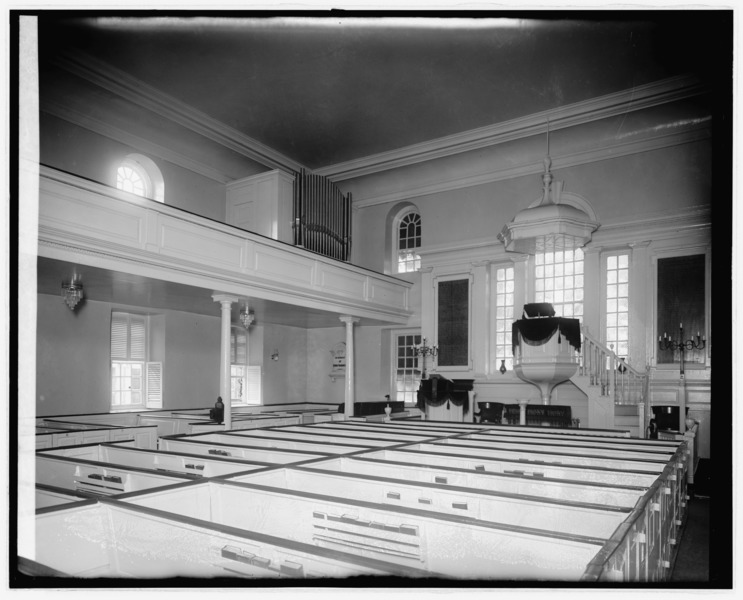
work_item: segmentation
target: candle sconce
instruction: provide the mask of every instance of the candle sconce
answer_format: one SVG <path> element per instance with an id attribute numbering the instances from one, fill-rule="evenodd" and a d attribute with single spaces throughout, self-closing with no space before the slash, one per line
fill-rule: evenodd
<path id="1" fill-rule="evenodd" d="M 675 341 L 664 332 L 663 337 L 659 336 L 659 350 L 679 350 L 680 356 L 680 375 L 683 380 L 684 377 L 684 355 L 685 351 L 700 350 L 705 349 L 706 340 L 706 336 L 700 336 L 698 331 L 695 342 L 693 335 L 689 340 L 684 340 L 683 325 L 682 322 L 679 327 L 679 341 Z"/>
<path id="2" fill-rule="evenodd" d="M 422 380 L 427 378 L 426 372 L 425 365 L 426 356 L 436 357 L 438 353 L 438 347 L 434 345 L 430 346 L 427 345 L 427 338 L 424 337 L 421 344 L 414 347 L 415 351 L 417 355 L 422 357 Z"/>

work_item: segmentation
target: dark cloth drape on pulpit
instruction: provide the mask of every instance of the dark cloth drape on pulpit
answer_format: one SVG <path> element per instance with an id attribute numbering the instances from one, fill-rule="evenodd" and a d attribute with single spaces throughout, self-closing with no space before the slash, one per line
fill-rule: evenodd
<path id="1" fill-rule="evenodd" d="M 543 317 L 545 318 L 523 319 L 514 322 L 512 326 L 512 348 L 514 355 L 519 344 L 519 333 L 526 344 L 536 346 L 544 344 L 559 330 L 558 343 L 562 343 L 563 336 L 571 346 L 580 352 L 581 344 L 580 323 L 578 319 L 559 317 Z"/>
<path id="2" fill-rule="evenodd" d="M 421 380 L 417 396 L 417 406 L 421 411 L 425 411 L 426 405 L 437 407 L 449 402 L 454 405 L 463 407 L 464 412 L 469 411 L 469 396 L 468 391 L 473 389 L 473 380 L 449 380 L 439 376 L 433 376 L 428 379 Z"/>

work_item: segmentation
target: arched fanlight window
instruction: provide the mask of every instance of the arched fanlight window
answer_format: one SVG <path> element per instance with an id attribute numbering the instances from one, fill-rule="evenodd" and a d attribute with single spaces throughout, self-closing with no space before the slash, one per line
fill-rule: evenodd
<path id="1" fill-rule="evenodd" d="M 421 216 L 417 211 L 411 210 L 400 217 L 397 229 L 397 273 L 411 272 L 419 270 L 421 266 L 421 260 L 420 256 L 417 252 L 421 245 Z"/>
<path id="2" fill-rule="evenodd" d="M 116 176 L 117 189 L 164 203 L 164 183 L 162 175 L 159 169 L 153 161 L 147 157 L 139 154 L 130 154 L 118 165 Z"/>

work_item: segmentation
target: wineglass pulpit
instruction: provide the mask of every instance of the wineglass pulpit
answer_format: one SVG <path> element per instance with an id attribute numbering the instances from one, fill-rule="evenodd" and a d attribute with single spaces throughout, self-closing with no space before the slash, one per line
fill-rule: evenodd
<path id="1" fill-rule="evenodd" d="M 525 304 L 523 318 L 514 322 L 512 328 L 512 338 L 514 361 L 514 371 L 519 378 L 538 387 L 543 405 L 549 405 L 551 393 L 555 386 L 570 379 L 577 371 L 579 364 L 579 354 L 581 345 L 580 320 L 571 318 L 555 317 L 552 305 L 547 303 Z"/>

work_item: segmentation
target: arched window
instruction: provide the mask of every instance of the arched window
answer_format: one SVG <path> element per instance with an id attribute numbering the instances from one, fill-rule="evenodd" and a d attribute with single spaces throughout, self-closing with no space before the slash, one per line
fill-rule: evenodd
<path id="1" fill-rule="evenodd" d="M 116 187 L 120 190 L 164 203 L 164 182 L 160 170 L 152 160 L 145 156 L 138 154 L 129 154 L 124 159 L 117 168 Z"/>
<path id="2" fill-rule="evenodd" d="M 421 260 L 420 256 L 417 252 L 421 245 L 421 217 L 417 210 L 410 210 L 399 217 L 396 230 L 397 247 L 397 272 L 401 273 L 418 271 L 421 266 Z"/>

